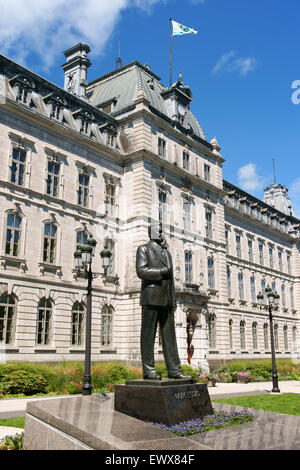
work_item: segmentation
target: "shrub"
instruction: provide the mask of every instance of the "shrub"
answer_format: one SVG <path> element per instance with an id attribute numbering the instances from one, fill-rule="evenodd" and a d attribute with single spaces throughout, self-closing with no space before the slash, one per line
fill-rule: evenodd
<path id="1" fill-rule="evenodd" d="M 6 375 L 2 377 L 1 384 L 2 392 L 5 396 L 5 394 L 16 394 L 33 395 L 39 393 L 46 393 L 46 389 L 47 383 L 45 379 L 42 375 L 36 373 L 30 372 L 23 370 L 16 370 L 11 373 Z"/>

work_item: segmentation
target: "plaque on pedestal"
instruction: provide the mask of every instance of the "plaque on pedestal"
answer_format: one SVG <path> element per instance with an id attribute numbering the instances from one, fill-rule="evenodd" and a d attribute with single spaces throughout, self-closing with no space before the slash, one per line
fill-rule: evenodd
<path id="1" fill-rule="evenodd" d="M 183 380 L 162 379 L 161 381 L 155 380 L 136 380 L 129 381 L 124 385 L 116 385 L 115 390 L 115 410 L 144 421 L 148 421 L 152 422 L 165 424 L 169 426 L 195 418 L 201 418 L 209 414 L 213 414 L 213 410 L 207 388 L 205 384 L 192 383 L 187 380 Z"/>

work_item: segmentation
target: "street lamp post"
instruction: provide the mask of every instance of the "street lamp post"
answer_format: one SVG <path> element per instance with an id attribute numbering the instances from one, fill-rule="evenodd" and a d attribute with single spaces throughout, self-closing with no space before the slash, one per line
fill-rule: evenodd
<path id="1" fill-rule="evenodd" d="M 270 287 L 266 287 L 265 291 L 268 299 L 269 318 L 270 324 L 271 351 L 272 357 L 272 380 L 273 386 L 272 393 L 280 393 L 280 390 L 278 386 L 278 376 L 276 367 L 275 350 L 274 340 L 273 321 L 273 317 L 272 312 L 274 307 L 279 305 L 279 294 L 275 291 L 274 293 Z M 262 305 L 264 297 L 260 292 L 257 297 L 259 304 Z"/>
<path id="2" fill-rule="evenodd" d="M 97 242 L 90 233 L 87 240 L 74 254 L 75 264 L 76 271 L 85 277 L 88 281 L 87 290 L 87 297 L 86 324 L 85 355 L 85 365 L 82 390 L 83 390 L 83 395 L 91 395 L 92 386 L 91 379 L 91 328 L 92 306 L 92 281 L 100 275 L 105 278 L 110 262 L 111 252 L 106 249 L 102 250 L 100 254 L 102 261 L 102 266 L 105 273 L 94 273 L 92 270 L 92 259 L 94 255 L 95 249 Z"/>

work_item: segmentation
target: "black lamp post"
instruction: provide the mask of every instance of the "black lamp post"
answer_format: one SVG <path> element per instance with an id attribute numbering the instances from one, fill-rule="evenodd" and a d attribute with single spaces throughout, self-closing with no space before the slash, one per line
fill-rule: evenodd
<path id="1" fill-rule="evenodd" d="M 92 273 L 92 258 L 94 255 L 95 249 L 97 242 L 90 233 L 86 242 L 74 253 L 75 265 L 75 269 L 88 280 L 87 291 L 86 330 L 85 353 L 85 366 L 82 389 L 83 391 L 83 395 L 91 395 L 92 386 L 91 381 L 91 328 L 92 306 L 92 281 L 100 275 L 104 277 L 106 276 L 110 261 L 111 256 L 111 252 L 106 249 L 102 250 L 100 254 L 102 261 L 102 266 L 105 273 Z"/>
<path id="2" fill-rule="evenodd" d="M 272 311 L 274 307 L 279 305 L 279 294 L 275 291 L 274 293 L 270 287 L 266 287 L 265 291 L 268 299 L 269 316 L 270 326 L 271 349 L 272 359 L 272 380 L 273 386 L 272 393 L 280 393 L 278 385 L 278 378 L 276 366 L 275 351 L 274 341 L 273 322 L 273 318 Z M 259 304 L 262 305 L 264 297 L 260 292 L 257 297 Z"/>

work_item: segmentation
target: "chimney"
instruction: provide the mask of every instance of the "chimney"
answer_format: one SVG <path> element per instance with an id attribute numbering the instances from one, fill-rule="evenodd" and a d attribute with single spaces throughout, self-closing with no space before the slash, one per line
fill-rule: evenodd
<path id="1" fill-rule="evenodd" d="M 87 56 L 90 51 L 90 47 L 86 44 L 80 43 L 65 51 L 64 54 L 68 62 L 62 65 L 65 74 L 64 85 L 64 89 L 69 92 L 82 98 L 86 98 L 87 74 L 87 70 L 91 65 L 91 63 Z"/>

